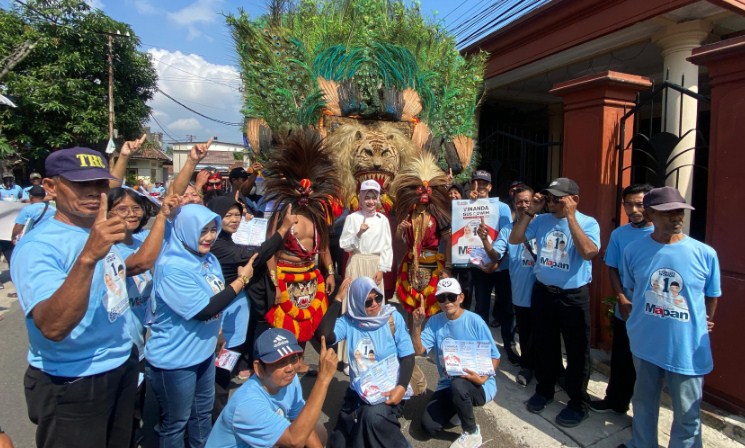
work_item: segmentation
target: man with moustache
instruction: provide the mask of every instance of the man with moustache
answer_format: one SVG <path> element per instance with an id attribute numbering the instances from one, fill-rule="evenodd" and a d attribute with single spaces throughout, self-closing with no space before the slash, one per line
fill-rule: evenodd
<path id="1" fill-rule="evenodd" d="M 600 413 L 613 411 L 622 414 L 627 413 L 633 392 L 635 377 L 635 372 L 626 329 L 626 323 L 632 307 L 629 293 L 623 289 L 621 281 L 622 275 L 622 256 L 625 248 L 628 244 L 651 234 L 654 229 L 652 222 L 644 214 L 643 198 L 645 194 L 652 190 L 652 186 L 645 184 L 635 184 L 625 188 L 622 193 L 624 211 L 628 217 L 629 223 L 614 230 L 611 234 L 604 259 L 609 271 L 609 277 L 614 294 L 617 299 L 613 321 L 613 338 L 611 356 L 611 369 L 605 398 L 601 400 L 591 400 L 588 405 L 591 410 Z"/>
<path id="2" fill-rule="evenodd" d="M 25 315 L 30 344 L 24 384 L 29 418 L 37 425 L 36 440 L 37 447 L 117 447 L 128 448 L 130 444 L 137 379 L 137 353 L 128 332 L 125 313 L 130 312 L 126 291 L 108 290 L 104 278 L 119 275 L 114 269 L 125 262 L 114 245 L 125 238 L 125 223 L 118 215 L 107 219 L 106 193 L 111 179 L 106 160 L 99 152 L 86 148 L 76 147 L 53 152 L 45 161 L 47 178 L 43 179 L 44 190 L 56 201 L 57 210 L 54 218 L 42 222 L 18 243 L 11 265 L 11 271 Z"/>
<path id="3" fill-rule="evenodd" d="M 703 391 L 703 377 L 713 370 L 709 333 L 714 329 L 714 316 L 718 300 L 721 295 L 719 263 L 715 249 L 684 234 L 685 209 L 694 210 L 674 187 L 655 188 L 643 197 L 643 206 L 654 226 L 653 233 L 629 244 L 623 254 L 623 288 L 632 294 L 632 309 L 626 325 L 636 373 L 636 380 L 632 402 L 634 412 L 632 428 L 632 439 L 623 446 L 635 448 L 657 446 L 659 403 L 663 382 L 667 384 L 674 414 L 670 437 L 670 446 L 702 447 L 700 407 Z M 675 284 L 680 297 L 686 302 L 681 306 L 647 296 L 655 280 L 660 286 L 660 294 L 667 298 L 674 296 L 671 287 Z"/>
<path id="4" fill-rule="evenodd" d="M 569 396 L 569 404 L 556 416 L 556 422 L 563 427 L 575 427 L 588 417 L 587 402 L 587 388 L 590 372 L 590 345 L 589 284 L 592 280 L 591 261 L 600 250 L 600 236 L 599 225 L 595 219 L 578 211 L 580 189 L 576 182 L 568 178 L 557 178 L 544 190 L 541 198 L 534 201 L 515 223 L 508 240 L 510 244 L 520 244 L 535 238 L 537 258 L 534 270 L 536 277 L 532 298 L 535 319 L 536 393 L 528 400 L 527 409 L 531 412 L 540 414 L 553 399 L 557 378 L 560 372 L 556 367 L 556 351 L 560 349 L 560 337 L 564 340 L 567 356 L 566 380 L 564 388 Z M 552 256 L 561 241 L 565 242 L 566 257 L 557 260 Z M 549 212 L 536 216 L 542 209 L 546 201 Z"/>

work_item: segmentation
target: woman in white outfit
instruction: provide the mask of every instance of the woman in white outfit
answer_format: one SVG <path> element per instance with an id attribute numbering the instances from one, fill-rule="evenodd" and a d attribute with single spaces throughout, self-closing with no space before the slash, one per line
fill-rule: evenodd
<path id="1" fill-rule="evenodd" d="M 376 180 L 367 180 L 362 182 L 359 196 L 360 210 L 349 215 L 345 220 L 339 243 L 341 248 L 351 254 L 346 267 L 345 276 L 354 279 L 364 276 L 372 278 L 380 289 L 384 291 L 383 275 L 391 270 L 393 258 L 391 231 L 389 221 L 385 215 L 377 211 L 380 204 L 380 186 Z M 347 349 L 341 345 L 337 351 L 339 358 L 345 365 L 344 372 L 348 372 Z M 346 298 L 342 305 L 342 312 L 346 312 Z"/>

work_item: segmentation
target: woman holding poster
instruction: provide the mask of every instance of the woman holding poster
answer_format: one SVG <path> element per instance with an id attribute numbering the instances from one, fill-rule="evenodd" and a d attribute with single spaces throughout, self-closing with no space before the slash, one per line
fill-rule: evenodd
<path id="1" fill-rule="evenodd" d="M 407 245 L 407 251 L 402 260 L 396 285 L 396 293 L 404 308 L 410 313 L 424 301 L 426 316 L 440 312 L 434 293 L 442 270 L 446 264 L 450 266 L 450 251 L 446 249 L 445 254 L 439 252 L 441 239 L 445 240 L 444 247 L 450 248 L 450 200 L 447 189 L 448 177 L 437 165 L 433 155 L 424 152 L 408 168 L 397 175 L 390 189 L 391 194 L 395 194 L 395 215 L 399 220 L 397 232 Z"/>
<path id="2" fill-rule="evenodd" d="M 362 182 L 359 195 L 360 210 L 347 216 L 339 241 L 340 248 L 351 254 L 346 268 L 345 277 L 353 279 L 363 276 L 372 278 L 378 287 L 384 291 L 383 275 L 391 270 L 393 257 L 391 230 L 388 218 L 382 213 L 377 212 L 380 205 L 380 186 L 377 181 L 370 179 Z M 340 361 L 344 362 L 344 374 L 349 374 L 348 358 L 345 345 L 342 343 L 337 351 Z M 347 304 L 345 299 L 342 305 L 342 312 L 346 312 Z"/>
<path id="3" fill-rule="evenodd" d="M 402 433 L 398 419 L 415 365 L 414 348 L 403 317 L 393 306 L 384 303 L 382 291 L 371 278 L 362 276 L 354 280 L 346 278 L 341 285 L 335 301 L 330 306 L 316 333 L 316 339 L 324 336 L 328 346 L 343 341 L 347 342 L 347 354 L 350 361 L 350 386 L 347 390 L 334 430 L 330 433 L 328 446 L 332 448 L 358 447 L 383 448 L 406 448 L 410 446 Z M 339 317 L 341 297 L 347 297 L 348 307 L 346 312 Z"/>

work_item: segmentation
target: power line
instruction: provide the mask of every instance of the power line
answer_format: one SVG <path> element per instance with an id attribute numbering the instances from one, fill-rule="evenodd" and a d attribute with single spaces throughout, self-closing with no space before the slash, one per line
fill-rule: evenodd
<path id="1" fill-rule="evenodd" d="M 213 79 L 198 75 L 199 74 L 192 73 L 182 69 L 171 64 L 169 64 L 150 55 L 153 60 L 159 63 L 170 67 L 176 70 L 187 74 L 194 77 L 219 85 L 225 86 L 234 90 L 240 91 L 240 88 L 230 84 L 223 82 L 217 81 Z M 240 78 L 235 78 L 237 82 Z"/>
<path id="2" fill-rule="evenodd" d="M 230 126 L 243 127 L 243 123 L 228 122 L 223 120 L 215 119 L 195 110 L 176 99 L 170 95 L 166 93 L 158 87 L 157 90 L 159 92 L 174 102 L 178 104 L 191 112 L 196 114 L 204 118 L 217 123 Z"/>
<path id="3" fill-rule="evenodd" d="M 164 134 L 172 140 L 177 141 L 173 137 L 166 129 L 155 117 L 151 112 L 150 114 L 150 116 L 155 122 L 158 126 L 164 133 Z"/>
<path id="4" fill-rule="evenodd" d="M 465 22 L 471 19 L 468 18 L 462 22 L 458 23 L 459 20 L 466 16 L 477 7 L 481 7 L 485 2 L 492 1 L 490 0 L 481 0 L 475 3 L 468 9 L 452 21 L 453 25 L 448 29 L 451 33 Z"/>

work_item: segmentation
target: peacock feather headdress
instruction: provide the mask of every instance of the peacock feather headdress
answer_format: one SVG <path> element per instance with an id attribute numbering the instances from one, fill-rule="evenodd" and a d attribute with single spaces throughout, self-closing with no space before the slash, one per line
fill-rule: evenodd
<path id="1" fill-rule="evenodd" d="M 228 17 L 242 69 L 245 102 L 243 112 L 247 120 L 248 139 L 256 152 L 265 150 L 266 130 L 285 135 L 295 127 L 314 126 L 324 133 L 324 117 L 329 115 L 364 119 L 410 122 L 413 131 L 409 133 L 419 149 L 433 152 L 442 168 L 450 167 L 465 180 L 477 162 L 478 153 L 472 149 L 476 133 L 476 110 L 482 91 L 485 53 L 465 58 L 457 51 L 454 38 L 447 33 L 442 25 L 426 23 L 417 4 L 410 6 L 399 0 L 299 0 L 295 2 L 275 0 L 270 7 L 271 14 L 252 21 L 244 11 Z"/>
<path id="2" fill-rule="evenodd" d="M 336 216 L 341 213 L 341 202 L 339 198 L 341 187 L 328 154 L 324 149 L 323 141 L 316 130 L 309 128 L 296 130 L 283 140 L 273 151 L 269 159 L 265 183 L 266 189 L 266 201 L 281 205 L 276 222 L 281 222 L 287 210 L 287 205 L 292 204 L 293 213 L 303 215 L 312 220 L 320 237 L 321 247 L 326 247 L 328 240 L 328 230 Z"/>

